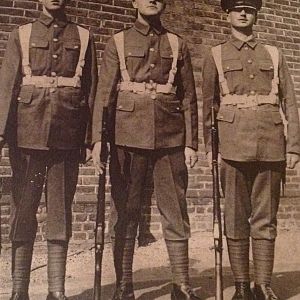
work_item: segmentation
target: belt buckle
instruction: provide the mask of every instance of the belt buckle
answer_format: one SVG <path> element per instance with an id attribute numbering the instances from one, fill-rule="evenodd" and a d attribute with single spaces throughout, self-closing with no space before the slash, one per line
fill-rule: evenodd
<path id="1" fill-rule="evenodd" d="M 47 84 L 49 84 L 49 87 L 53 87 L 51 88 L 59 86 L 58 85 L 58 77 L 51 77 L 49 78 L 48 79 L 48 80 Z"/>

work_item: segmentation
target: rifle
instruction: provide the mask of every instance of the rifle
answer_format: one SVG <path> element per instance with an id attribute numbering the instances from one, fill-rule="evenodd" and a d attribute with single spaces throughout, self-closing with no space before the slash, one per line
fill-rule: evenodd
<path id="1" fill-rule="evenodd" d="M 223 289 L 222 266 L 222 253 L 223 249 L 222 240 L 222 226 L 221 215 L 220 198 L 219 183 L 218 160 L 218 132 L 216 123 L 215 112 L 214 107 L 212 107 L 211 118 L 211 123 L 212 151 L 212 164 L 213 186 L 213 234 L 214 240 L 215 262 L 215 300 L 223 300 Z"/>
<path id="2" fill-rule="evenodd" d="M 101 284 L 102 262 L 103 252 L 104 248 L 105 230 L 105 194 L 106 172 L 106 167 L 103 168 L 103 173 L 99 175 L 99 184 L 97 198 L 97 213 L 96 217 L 95 238 L 95 268 L 94 285 L 94 289 L 93 300 L 101 300 Z M 102 130 L 101 148 L 100 161 L 105 165 L 107 160 L 108 153 L 107 144 L 107 115 L 108 113 L 106 108 L 103 109 Z"/>

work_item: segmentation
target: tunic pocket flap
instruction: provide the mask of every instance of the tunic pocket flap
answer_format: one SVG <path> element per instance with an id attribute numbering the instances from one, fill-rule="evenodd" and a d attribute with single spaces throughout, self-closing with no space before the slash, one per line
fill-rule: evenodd
<path id="1" fill-rule="evenodd" d="M 65 41 L 64 44 L 64 48 L 68 49 L 69 50 L 75 50 L 79 51 L 80 49 L 80 42 L 78 41 Z"/>
<path id="2" fill-rule="evenodd" d="M 31 103 L 32 99 L 33 92 L 34 88 L 34 86 L 30 85 L 28 86 L 22 86 L 21 90 L 20 91 L 19 95 L 17 99 L 17 101 L 21 103 L 25 103 L 27 104 Z"/>
<path id="3" fill-rule="evenodd" d="M 220 121 L 222 121 L 232 123 L 234 120 L 235 112 L 233 110 L 229 110 L 223 109 L 221 110 L 220 110 L 217 116 L 217 120 Z"/>
<path id="4" fill-rule="evenodd" d="M 116 109 L 120 111 L 125 111 L 130 112 L 134 111 L 134 109 L 135 103 L 133 99 L 118 99 L 118 101 Z"/>
<path id="5" fill-rule="evenodd" d="M 274 70 L 273 63 L 270 61 L 271 62 L 267 61 L 261 61 L 260 63 L 259 61 L 259 66 L 260 70 L 267 71 L 272 71 Z"/>
<path id="6" fill-rule="evenodd" d="M 172 49 L 163 49 L 160 51 L 160 55 L 162 58 L 166 58 L 173 59 L 173 54 Z M 182 52 L 179 52 L 178 55 L 178 60 L 182 60 Z"/>
<path id="7" fill-rule="evenodd" d="M 182 105 L 179 101 L 175 101 L 173 102 L 163 102 L 162 105 L 165 109 L 166 108 L 169 112 L 174 113 L 178 113 L 183 111 L 183 109 Z"/>
<path id="8" fill-rule="evenodd" d="M 272 117 L 274 124 L 279 124 L 283 123 L 282 117 L 281 116 L 279 112 L 275 111 L 272 112 Z"/>
<path id="9" fill-rule="evenodd" d="M 240 60 L 236 60 L 230 59 L 232 60 L 227 60 L 223 61 L 223 66 L 224 72 L 228 72 L 232 71 L 243 70 L 243 68 L 242 64 Z"/>
<path id="10" fill-rule="evenodd" d="M 33 39 L 35 40 L 31 40 L 30 47 L 33 48 L 48 48 L 49 42 L 48 40 L 44 39 Z"/>
<path id="11" fill-rule="evenodd" d="M 145 55 L 145 50 L 142 48 L 129 48 L 131 49 L 127 49 L 126 53 L 125 51 L 126 57 L 144 57 Z"/>

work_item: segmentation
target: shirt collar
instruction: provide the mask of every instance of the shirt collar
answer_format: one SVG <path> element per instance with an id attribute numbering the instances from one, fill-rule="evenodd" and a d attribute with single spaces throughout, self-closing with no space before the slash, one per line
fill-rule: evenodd
<path id="1" fill-rule="evenodd" d="M 152 25 L 152 26 L 148 24 L 144 24 L 137 20 L 136 21 L 133 27 L 139 32 L 143 34 L 144 35 L 148 35 L 150 31 L 154 31 L 155 33 L 159 35 L 166 31 L 164 27 L 159 23 Z"/>
<path id="2" fill-rule="evenodd" d="M 42 12 L 38 20 L 38 21 L 49 27 L 54 21 L 58 26 L 63 27 L 65 27 L 68 22 L 67 18 L 65 14 L 62 14 L 54 18 L 43 13 Z"/>
<path id="3" fill-rule="evenodd" d="M 253 49 L 256 47 L 257 43 L 256 39 L 253 37 L 248 41 L 243 41 L 239 39 L 232 35 L 230 39 L 230 41 L 236 48 L 240 50 L 243 46 L 245 44 L 246 44 Z"/>

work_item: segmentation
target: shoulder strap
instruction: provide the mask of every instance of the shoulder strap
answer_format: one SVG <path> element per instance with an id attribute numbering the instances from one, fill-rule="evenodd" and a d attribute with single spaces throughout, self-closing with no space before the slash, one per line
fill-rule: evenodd
<path id="1" fill-rule="evenodd" d="M 30 39 L 32 28 L 32 23 L 28 23 L 30 24 L 26 24 L 19 27 L 19 36 L 22 54 L 22 64 L 23 72 L 24 76 L 31 76 L 31 69 L 29 61 L 29 47 Z"/>
<path id="2" fill-rule="evenodd" d="M 227 81 L 225 77 L 222 62 L 222 50 L 221 45 L 217 45 L 217 46 L 211 48 L 212 55 L 217 69 L 219 78 L 219 82 L 221 86 L 223 95 L 226 95 L 230 93 Z"/>
<path id="3" fill-rule="evenodd" d="M 115 42 L 118 55 L 119 58 L 121 75 L 124 82 L 132 81 L 130 79 L 130 77 L 126 66 L 125 59 L 125 55 L 124 36 L 124 32 L 122 31 L 114 35 L 114 40 Z"/>
<path id="4" fill-rule="evenodd" d="M 172 65 L 171 69 L 169 73 L 168 83 L 171 84 L 175 83 L 174 82 L 175 76 L 177 72 L 177 63 L 179 55 L 179 41 L 178 36 L 172 33 L 168 32 L 167 35 L 172 51 L 173 57 Z"/>
<path id="5" fill-rule="evenodd" d="M 279 52 L 277 48 L 277 47 L 269 45 L 264 45 L 265 49 L 267 50 L 271 57 L 273 63 L 274 71 L 274 76 L 272 82 L 272 89 L 271 93 L 274 94 L 278 94 L 279 75 Z"/>
<path id="6" fill-rule="evenodd" d="M 75 76 L 81 77 L 82 75 L 82 70 L 85 64 L 85 57 L 89 41 L 89 31 L 86 29 L 82 27 L 77 25 L 79 35 L 81 44 L 79 57 L 78 62 L 75 73 Z"/>

